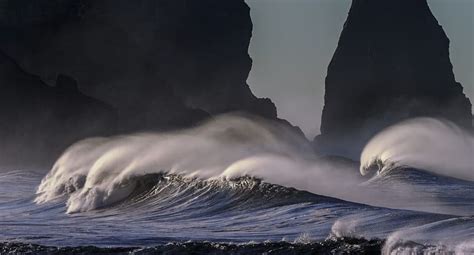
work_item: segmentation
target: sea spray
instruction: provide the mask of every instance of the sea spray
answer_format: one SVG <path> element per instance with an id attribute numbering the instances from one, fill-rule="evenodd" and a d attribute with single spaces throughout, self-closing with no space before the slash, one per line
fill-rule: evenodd
<path id="1" fill-rule="evenodd" d="M 327 161 L 314 155 L 305 140 L 275 123 L 239 116 L 223 116 L 191 129 L 168 133 L 133 134 L 108 138 L 94 138 L 77 143 L 67 150 L 57 162 L 54 168 L 43 180 L 34 204 L 31 198 L 32 187 L 39 183 L 41 176 L 30 178 L 22 173 L 1 176 L 0 182 L 14 185 L 0 185 L 0 190 L 19 190 L 14 197 L 8 197 L 0 203 L 0 229 L 0 239 L 55 246 L 80 245 L 149 247 L 176 241 L 176 247 L 189 245 L 188 240 L 203 243 L 223 242 L 250 243 L 248 253 L 252 253 L 257 245 L 264 246 L 266 251 L 273 250 L 281 244 L 280 240 L 297 240 L 297 244 L 288 241 L 283 245 L 290 245 L 293 252 L 297 247 L 306 246 L 312 252 L 337 252 L 336 247 L 341 247 L 341 252 L 361 254 L 380 251 L 385 242 L 388 255 L 414 251 L 440 251 L 472 253 L 474 221 L 472 217 L 459 215 L 472 215 L 474 187 L 472 182 L 446 177 L 415 169 L 387 171 L 368 180 L 360 177 L 358 166 L 349 163 L 335 164 L 335 160 Z M 336 198 L 395 208 L 412 208 L 419 211 L 397 210 L 348 202 Z M 72 215 L 65 215 L 64 201 L 70 213 L 89 211 Z M 428 201 L 433 207 L 420 213 Z M 324 250 L 316 250 L 320 241 Z M 463 213 L 453 215 L 453 210 Z M 391 236 L 387 242 L 381 240 Z"/>
<path id="2" fill-rule="evenodd" d="M 438 174 L 466 180 L 470 181 L 474 181 L 474 136 L 468 131 L 464 130 L 453 123 L 445 120 L 441 120 L 430 118 L 417 118 L 402 122 L 386 129 L 374 137 L 365 147 L 361 156 L 361 166 L 360 170 L 363 175 L 367 174 L 373 170 L 377 170 L 380 172 L 397 168 L 414 168 L 421 169 Z"/>
<path id="3" fill-rule="evenodd" d="M 61 196 L 68 195 L 67 207 L 69 213 L 92 210 L 109 205 L 122 200 L 129 196 L 135 188 L 137 179 L 143 176 L 160 173 L 175 174 L 190 178 L 211 179 L 229 179 L 247 176 L 261 178 L 267 182 L 314 192 L 324 195 L 330 195 L 352 199 L 358 184 L 361 180 L 355 169 L 344 168 L 340 163 L 336 168 L 333 164 L 317 158 L 306 140 L 280 124 L 251 117 L 226 115 L 214 119 L 200 126 L 191 129 L 167 133 L 147 133 L 107 138 L 95 138 L 82 141 L 70 147 L 57 161 L 52 170 L 43 180 L 37 191 L 38 195 L 36 202 L 40 203 L 52 200 Z"/>
<path id="4" fill-rule="evenodd" d="M 191 179 L 226 181 L 247 176 L 261 179 L 265 182 L 359 203 L 394 208 L 409 209 L 465 215 L 469 212 L 472 199 L 469 192 L 473 187 L 471 183 L 458 183 L 452 180 L 447 180 L 435 185 L 437 190 L 441 190 L 445 184 L 457 187 L 450 192 L 419 192 L 418 188 L 423 186 L 427 179 L 425 177 L 412 179 L 414 175 L 408 173 L 400 178 L 399 174 L 378 180 L 373 180 L 367 185 L 367 180 L 360 175 L 357 165 L 341 161 L 319 158 L 312 150 L 307 140 L 279 123 L 241 115 L 223 115 L 191 129 L 165 133 L 149 133 L 133 134 L 107 138 L 94 138 L 85 140 L 73 145 L 58 159 L 53 168 L 43 180 L 37 191 L 36 203 L 48 202 L 60 197 L 67 197 L 67 212 L 72 213 L 88 211 L 109 206 L 126 199 L 139 187 L 139 183 L 148 176 L 157 174 L 176 175 Z M 467 206 L 460 208 L 457 198 L 461 193 Z M 386 158 L 378 157 L 384 160 L 383 166 L 392 166 Z M 372 150 L 376 155 L 385 151 Z M 424 129 L 420 129 L 420 136 L 423 137 Z"/>

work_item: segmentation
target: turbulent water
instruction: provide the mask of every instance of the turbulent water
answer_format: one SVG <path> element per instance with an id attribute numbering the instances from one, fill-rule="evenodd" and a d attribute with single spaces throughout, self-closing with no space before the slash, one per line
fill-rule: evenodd
<path id="1" fill-rule="evenodd" d="M 172 254 L 191 252 L 198 254 L 240 254 L 257 253 L 290 254 L 313 253 L 354 253 L 415 254 L 422 253 L 467 254 L 474 253 L 474 171 L 472 163 L 472 136 L 449 123 L 430 119 L 420 119 L 402 123 L 381 133 L 368 144 L 362 156 L 360 171 L 370 177 L 363 177 L 359 172 L 359 164 L 340 159 L 316 157 L 303 139 L 278 124 L 241 116 L 224 116 L 192 129 L 169 133 L 148 133 L 109 138 L 94 138 L 77 143 L 67 150 L 48 174 L 24 170 L 0 172 L 0 253 L 61 254 L 65 253 Z M 435 137 L 443 137 L 441 144 Z M 419 147 L 421 141 L 427 148 Z M 459 151 L 449 155 L 454 148 Z"/>

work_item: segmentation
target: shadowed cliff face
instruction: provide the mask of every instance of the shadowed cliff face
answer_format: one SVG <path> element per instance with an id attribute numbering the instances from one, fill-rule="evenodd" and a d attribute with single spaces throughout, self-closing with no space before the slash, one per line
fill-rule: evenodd
<path id="1" fill-rule="evenodd" d="M 252 30 L 249 9 L 243 0 L 201 0 L 143 0 L 139 1 L 113 0 L 84 1 L 78 0 L 53 1 L 48 0 L 4 0 L 2 10 L 3 29 L 12 32 L 5 38 L 0 39 L 0 46 L 22 64 L 28 71 L 38 74 L 47 81 L 61 72 L 77 78 L 85 94 L 109 103 L 118 109 L 120 126 L 123 131 L 130 131 L 161 128 L 165 126 L 181 126 L 203 118 L 208 115 L 241 110 L 269 118 L 276 118 L 276 108 L 269 99 L 259 99 L 254 96 L 246 83 L 252 62 L 247 52 Z M 193 121 L 183 121 L 184 117 Z"/>
<path id="2" fill-rule="evenodd" d="M 252 25 L 248 7 L 243 0 L 141 0 L 137 1 L 121 0 L 2 0 L 0 4 L 0 49 L 7 54 L 0 57 L 1 107 L 3 123 L 0 129 L 0 136 L 9 138 L 3 145 L 1 165 L 24 161 L 30 163 L 52 159 L 69 144 L 85 137 L 150 130 L 164 130 L 187 127 L 213 115 L 234 111 L 243 111 L 276 120 L 276 108 L 270 100 L 255 98 L 246 82 L 252 63 L 247 51 L 252 32 Z M 10 157 L 14 154 L 23 154 L 25 157 Z"/>
<path id="3" fill-rule="evenodd" d="M 77 90 L 77 84 L 73 79 L 63 75 L 58 76 L 55 88 L 44 83 L 36 76 L 27 73 L 11 59 L 0 51 L 0 114 L 1 118 L 0 127 L 0 167 L 11 166 L 32 167 L 50 163 L 70 144 L 86 137 L 98 135 L 104 135 L 115 131 L 116 114 L 112 107 L 84 95 Z"/>
<path id="4" fill-rule="evenodd" d="M 325 106 L 323 112 L 321 131 L 322 135 L 316 139 L 317 146 L 330 153 L 356 156 L 368 139 L 383 128 L 403 119 L 418 116 L 431 116 L 445 118 L 465 127 L 471 125 L 471 104 L 464 94 L 461 84 L 456 82 L 449 57 L 449 40 L 431 12 L 425 0 L 354 0 L 335 54 L 329 66 L 326 81 Z"/>

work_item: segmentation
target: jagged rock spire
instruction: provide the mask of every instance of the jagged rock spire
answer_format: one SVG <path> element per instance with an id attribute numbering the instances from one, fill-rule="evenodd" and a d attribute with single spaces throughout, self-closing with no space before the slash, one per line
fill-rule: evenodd
<path id="1" fill-rule="evenodd" d="M 446 118 L 462 126 L 471 126 L 471 101 L 463 94 L 463 88 L 455 79 L 449 56 L 449 39 L 430 10 L 426 0 L 354 0 L 346 22 L 336 51 L 328 69 L 326 84 L 325 106 L 323 112 L 321 130 L 322 135 L 317 139 L 318 144 L 337 154 L 351 154 L 355 156 L 369 138 L 383 128 L 406 118 L 421 116 L 429 116 Z"/>

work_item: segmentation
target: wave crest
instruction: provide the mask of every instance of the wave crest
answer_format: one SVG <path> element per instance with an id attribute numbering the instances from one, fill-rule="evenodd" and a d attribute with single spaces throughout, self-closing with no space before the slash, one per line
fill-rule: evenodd
<path id="1" fill-rule="evenodd" d="M 108 138 L 95 138 L 82 141 L 70 147 L 58 160 L 51 171 L 42 181 L 37 191 L 36 202 L 43 203 L 65 195 L 69 196 L 67 204 L 67 213 L 88 211 L 109 205 L 127 198 L 137 187 L 137 180 L 144 176 L 163 173 L 205 180 L 227 180 L 244 176 L 261 178 L 268 182 L 284 186 L 314 191 L 320 194 L 336 194 L 343 192 L 350 194 L 350 189 L 345 190 L 340 187 L 355 187 L 360 181 L 348 177 L 348 171 L 339 166 L 335 170 L 331 165 L 316 158 L 308 142 L 287 128 L 276 123 L 243 116 L 228 115 L 219 117 L 192 129 L 168 133 L 148 133 Z"/>
<path id="2" fill-rule="evenodd" d="M 417 118 L 402 122 L 386 129 L 377 135 L 366 145 L 361 156 L 361 165 L 360 170 L 361 174 L 365 175 L 372 172 L 383 172 L 388 170 L 414 168 L 421 169 L 438 174 L 466 180 L 470 181 L 474 181 L 474 136 L 468 131 L 462 129 L 449 121 L 430 118 Z"/>

